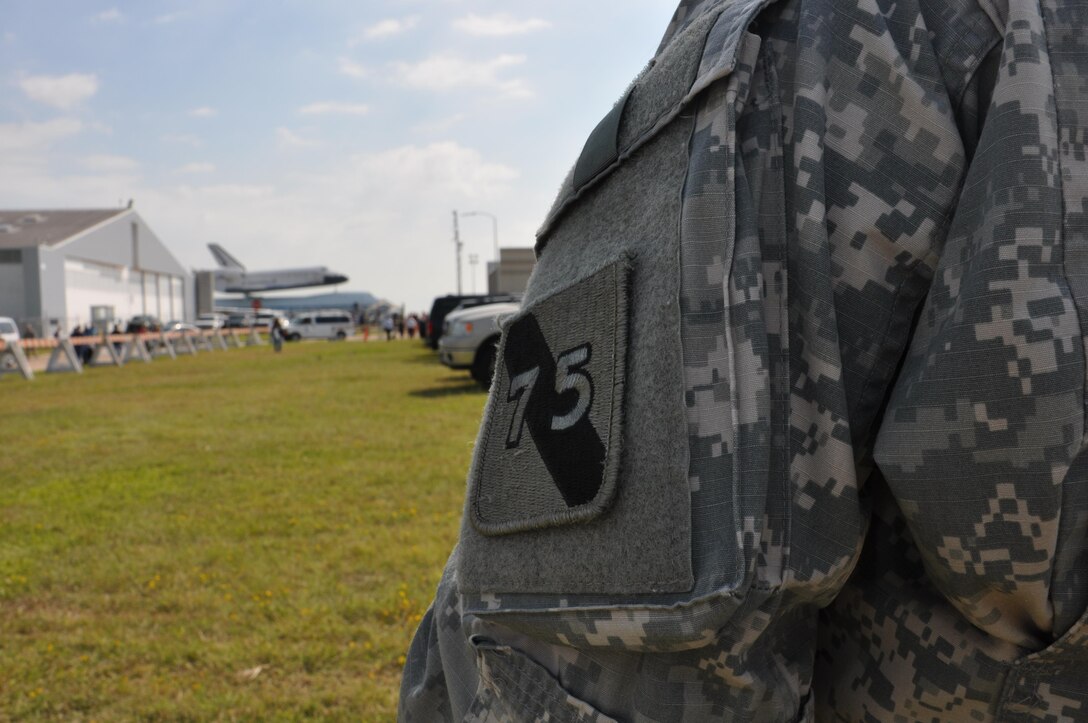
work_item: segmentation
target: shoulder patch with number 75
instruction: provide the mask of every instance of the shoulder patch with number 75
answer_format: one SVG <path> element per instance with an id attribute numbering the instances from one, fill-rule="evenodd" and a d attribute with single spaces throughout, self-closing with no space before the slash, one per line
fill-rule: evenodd
<path id="1" fill-rule="evenodd" d="M 526 307 L 505 325 L 488 408 L 469 482 L 469 505 L 472 523 L 483 534 L 496 535 L 588 521 L 604 513 L 614 497 L 618 472 L 627 328 L 628 290 L 631 262 L 626 256 L 566 288 Z"/>

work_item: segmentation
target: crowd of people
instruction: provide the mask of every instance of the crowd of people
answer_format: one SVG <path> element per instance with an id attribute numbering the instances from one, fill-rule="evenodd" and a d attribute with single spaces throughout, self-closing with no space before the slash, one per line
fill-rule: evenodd
<path id="1" fill-rule="evenodd" d="M 381 318 L 380 326 L 388 342 L 396 338 L 405 339 L 423 338 L 427 333 L 427 327 L 429 320 L 427 313 L 413 313 L 408 314 L 390 313 Z M 362 327 L 366 330 L 366 324 L 361 322 Z"/>

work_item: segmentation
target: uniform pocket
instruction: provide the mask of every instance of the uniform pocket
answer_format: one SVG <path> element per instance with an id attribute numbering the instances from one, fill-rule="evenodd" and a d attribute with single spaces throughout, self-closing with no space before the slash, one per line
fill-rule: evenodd
<path id="1" fill-rule="evenodd" d="M 689 495 L 676 302 L 666 295 L 677 274 L 675 259 L 663 257 L 672 245 L 665 236 L 654 235 L 637 244 L 580 244 L 579 272 L 559 273 L 554 264 L 539 264 L 548 281 L 548 291 L 528 297 L 521 313 L 505 323 L 494 380 L 469 477 L 459 577 L 460 591 L 485 595 L 608 595 L 687 591 L 691 588 Z M 567 241 L 559 238 L 554 250 L 567 249 Z M 575 209 L 563 227 L 579 219 Z M 539 273 L 533 288 L 542 287 Z"/>
<path id="2" fill-rule="evenodd" d="M 760 3 L 715 4 L 678 34 L 593 133 L 538 237 L 539 260 L 519 315 L 505 325 L 497 371 L 476 448 L 461 535 L 457 578 L 464 614 L 506 626 L 543 641 L 626 650 L 682 650 L 706 645 L 747 598 L 760 539 L 767 471 L 744 455 L 731 462 L 737 443 L 751 450 L 757 443 L 728 434 L 765 421 L 748 419 L 735 382 L 720 396 L 718 369 L 698 355 L 726 354 L 720 373 L 740 378 L 745 345 L 690 346 L 682 337 L 689 318 L 703 313 L 698 298 L 682 292 L 689 275 L 682 270 L 681 239 L 690 215 L 704 212 L 722 220 L 704 226 L 707 244 L 720 244 L 720 257 L 707 265 L 704 275 L 728 272 L 733 251 L 732 204 L 735 127 L 759 49 L 759 38 L 744 31 Z M 691 476 L 694 453 L 718 460 L 711 474 Z M 725 288 L 718 282 L 713 308 L 704 311 L 721 316 Z M 724 425 L 724 436 L 714 443 L 704 431 Z M 696 116 L 716 118 L 713 124 L 697 125 Z M 706 388 L 687 383 L 693 373 Z M 694 164 L 693 145 L 703 157 Z"/>
<path id="3" fill-rule="evenodd" d="M 588 521 L 603 515 L 615 496 L 620 454 L 627 338 L 628 282 L 632 260 L 627 255 L 527 308 L 504 324 L 503 341 L 496 367 L 491 407 L 483 428 L 476 462 L 470 475 L 468 512 L 472 523 L 484 535 L 499 535 Z"/>
<path id="4" fill-rule="evenodd" d="M 477 655 L 477 665 L 480 672 L 480 686 L 475 699 L 464 719 L 468 723 L 482 723 L 494 721 L 561 721 L 565 723 L 615 723 L 614 719 L 602 714 L 587 703 L 576 698 L 562 688 L 550 673 L 527 656 L 511 647 L 498 644 L 486 639 L 475 638 L 473 642 Z"/>

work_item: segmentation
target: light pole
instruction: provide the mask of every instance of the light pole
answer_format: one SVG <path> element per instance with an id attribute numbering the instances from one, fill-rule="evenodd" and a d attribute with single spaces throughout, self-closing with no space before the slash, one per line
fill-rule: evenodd
<path id="1" fill-rule="evenodd" d="M 497 217 L 491 213 L 483 211 L 473 211 L 460 214 L 465 217 L 472 216 L 484 216 L 490 218 L 492 223 L 494 252 L 496 264 L 499 260 L 499 249 L 497 227 Z"/>
<path id="2" fill-rule="evenodd" d="M 453 223 L 454 239 L 456 258 L 457 280 L 457 292 L 458 296 L 462 295 L 462 274 L 461 257 L 463 244 L 460 240 L 458 222 L 458 212 L 453 209 Z"/>
<path id="3" fill-rule="evenodd" d="M 472 294 L 476 295 L 476 286 L 475 282 L 476 278 L 476 267 L 479 260 L 479 255 L 474 253 L 469 255 L 469 263 L 472 269 L 471 275 L 472 285 Z"/>

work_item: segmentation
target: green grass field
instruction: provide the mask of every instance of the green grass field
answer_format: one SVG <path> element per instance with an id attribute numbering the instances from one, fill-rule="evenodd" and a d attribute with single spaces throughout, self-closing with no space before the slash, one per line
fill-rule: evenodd
<path id="1" fill-rule="evenodd" d="M 450 372 L 416 342 L 292 344 L 278 356 L 265 346 L 87 371 L 84 375 L 40 375 L 33 383 L 11 376 L 0 377 L 0 720 L 392 720 L 405 651 L 456 537 L 466 470 L 485 397 L 464 374 Z"/>

